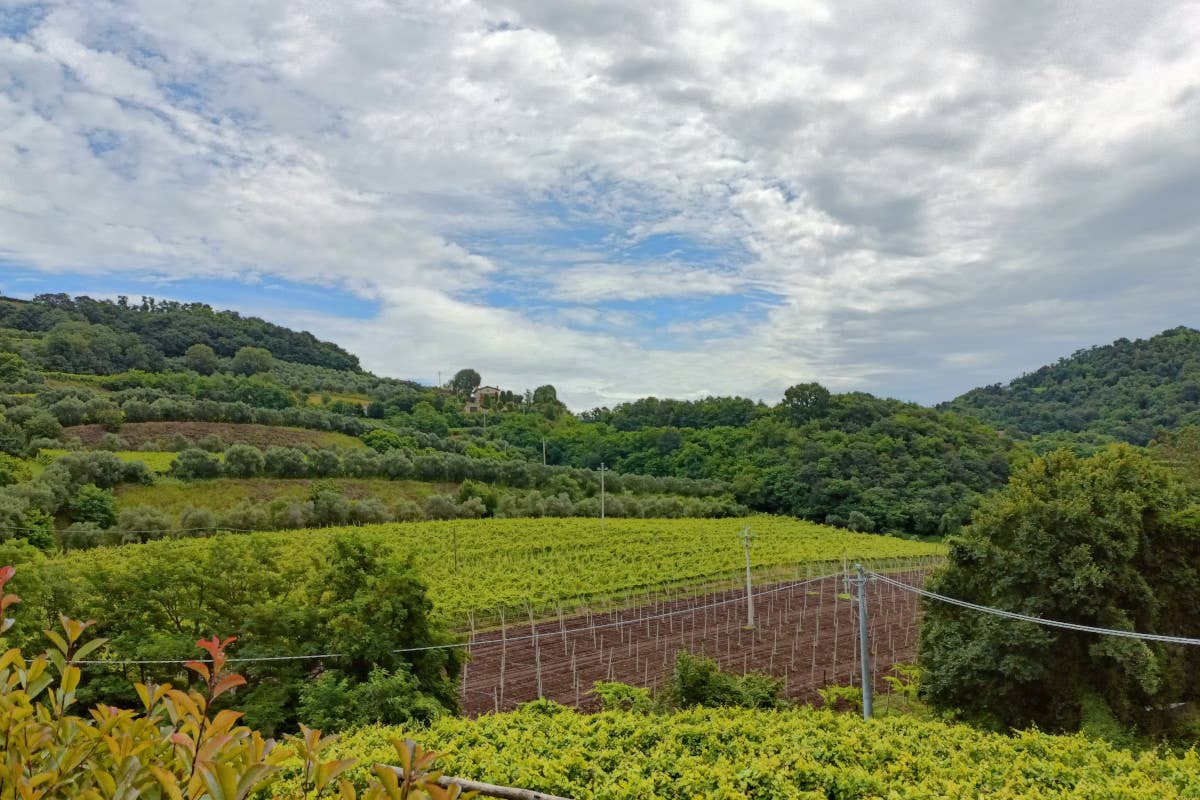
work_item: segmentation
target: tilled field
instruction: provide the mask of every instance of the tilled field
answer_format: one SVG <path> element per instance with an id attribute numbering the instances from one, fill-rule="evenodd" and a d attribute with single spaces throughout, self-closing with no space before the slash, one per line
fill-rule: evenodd
<path id="1" fill-rule="evenodd" d="M 785 697 L 804 702 L 819 702 L 817 689 L 831 684 L 859 684 L 857 602 L 849 599 L 856 589 L 839 576 L 754 587 L 755 629 L 748 630 L 745 588 L 686 598 L 664 598 L 658 602 L 614 612 L 574 616 L 480 632 L 474 635 L 462 688 L 463 710 L 469 715 L 508 710 L 539 696 L 589 710 L 598 708 L 598 700 L 588 692 L 596 681 L 616 681 L 656 689 L 670 674 L 676 654 L 682 650 L 716 659 L 727 671 L 767 673 L 785 679 Z M 868 586 L 869 629 L 876 690 L 887 690 L 883 677 L 894 664 L 914 662 L 919 603 L 916 595 L 872 581 Z M 893 574 L 898 580 L 921 586 L 926 572 L 915 570 Z"/>

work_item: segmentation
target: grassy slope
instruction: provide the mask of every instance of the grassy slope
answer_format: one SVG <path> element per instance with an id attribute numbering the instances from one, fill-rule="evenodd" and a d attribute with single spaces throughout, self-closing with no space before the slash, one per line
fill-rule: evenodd
<path id="1" fill-rule="evenodd" d="M 1133 754 L 1081 736 L 1056 736 L 1032 731 L 1005 736 L 962 726 L 898 716 L 865 722 L 854 715 L 804 709 L 770 712 L 735 709 L 699 709 L 661 716 L 614 712 L 586 716 L 566 710 L 527 710 L 469 720 L 447 717 L 422 730 L 374 727 L 348 732 L 322 755 L 322 760 L 349 757 L 360 761 L 346 776 L 361 785 L 372 763 L 397 763 L 391 739 L 410 735 L 427 748 L 445 755 L 433 766 L 449 775 L 581 799 L 756 798 L 774 800 L 833 798 L 1153 798 L 1160 800 L 1200 797 L 1200 758 L 1194 750 L 1181 757 L 1155 753 Z M 271 790 L 275 798 L 298 797 L 299 762 L 293 759 L 285 766 L 284 779 Z"/>
<path id="2" fill-rule="evenodd" d="M 116 451 L 112 453 L 125 462 L 142 461 L 151 472 L 164 473 L 168 471 L 175 460 L 178 454 L 174 452 L 148 451 Z M 42 449 L 39 456 L 53 460 L 72 452 L 64 449 Z"/>
<path id="3" fill-rule="evenodd" d="M 153 506 L 175 515 L 188 506 L 208 508 L 219 512 L 245 501 L 268 503 L 278 499 L 290 502 L 307 500 L 314 484 L 319 483 L 334 489 L 353 499 L 375 498 L 387 504 L 402 499 L 421 501 L 433 494 L 449 492 L 457 489 L 457 484 L 447 484 L 379 479 L 282 479 L 256 478 L 246 479 L 223 478 L 219 479 L 186 481 L 161 479 L 151 486 L 124 484 L 116 488 L 118 509 L 136 506 Z"/>
<path id="4" fill-rule="evenodd" d="M 118 435 L 134 450 L 146 449 L 146 445 L 153 443 L 165 445 L 178 434 L 193 442 L 207 435 L 216 435 L 227 445 L 243 443 L 262 448 L 273 446 L 293 446 L 303 444 L 319 447 L 365 448 L 365 444 L 355 437 L 340 433 L 279 426 L 205 422 L 143 422 L 122 424 Z M 98 425 L 82 425 L 64 428 L 62 438 L 77 437 L 86 445 L 95 444 L 108 432 Z"/>

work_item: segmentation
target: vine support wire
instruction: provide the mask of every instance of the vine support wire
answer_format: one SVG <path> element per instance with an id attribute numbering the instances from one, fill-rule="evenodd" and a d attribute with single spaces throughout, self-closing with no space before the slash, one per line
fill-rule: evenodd
<path id="1" fill-rule="evenodd" d="M 1037 617 L 990 607 L 939 594 L 874 573 L 869 573 L 871 577 L 896 586 L 901 589 L 929 598 L 978 612 L 1015 620 L 1028 622 L 1043 626 L 1081 632 L 1165 643 L 1195 646 L 1200 646 L 1200 638 L 1196 638 L 1105 628 Z"/>

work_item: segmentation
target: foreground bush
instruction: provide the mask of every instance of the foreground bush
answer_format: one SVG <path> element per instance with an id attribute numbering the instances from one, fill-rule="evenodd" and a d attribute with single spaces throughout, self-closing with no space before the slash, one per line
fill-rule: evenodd
<path id="1" fill-rule="evenodd" d="M 242 714 L 216 704 L 219 699 L 246 683 L 244 677 L 226 671 L 228 638 L 198 641 L 210 658 L 185 665 L 196 675 L 198 688 L 177 689 L 168 684 L 134 684 L 142 708 L 134 712 L 100 704 L 86 716 L 75 713 L 76 695 L 82 676 L 79 664 L 105 645 L 104 639 L 81 640 L 90 624 L 63 618 L 62 633 L 45 632 L 53 645 L 48 652 L 27 662 L 18 647 L 7 650 L 0 658 L 0 744 L 0 796 L 34 800 L 42 798 L 171 798 L 177 800 L 243 800 L 275 778 L 280 762 L 291 755 L 302 761 L 299 789 L 305 798 L 324 795 L 350 800 L 357 795 L 352 785 L 336 778 L 355 763 L 351 760 L 319 761 L 323 746 L 320 731 L 302 728 L 300 737 L 290 737 L 295 750 L 277 747 L 259 733 L 237 723 Z M 438 774 L 424 771 L 433 759 L 410 742 L 396 743 L 395 751 L 407 777 L 401 779 L 389 768 L 376 766 L 364 797 L 373 800 L 451 800 L 460 795 L 456 787 L 446 790 L 432 784 Z M 2 591 L 15 572 L 11 566 L 0 568 L 0 618 L 20 599 Z M 4 618 L 0 633 L 12 628 L 13 620 Z"/>
<path id="2" fill-rule="evenodd" d="M 1200 758 L 1194 750 L 1178 757 L 1156 752 L 1132 753 L 1080 735 L 1056 736 L 1029 730 L 1012 736 L 984 732 L 970 727 L 895 716 L 867 722 L 852 714 L 810 710 L 695 709 L 666 715 L 613 711 L 585 715 L 543 701 L 514 712 L 475 719 L 441 718 L 419 732 L 423 743 L 447 755 L 438 763 L 447 773 L 584 800 L 690 800 L 700 798 L 775 800 L 817 800 L 827 798 L 1001 798 L 1103 798 L 1173 800 L 1200 796 Z M 328 751 L 328 758 L 354 757 L 366 764 L 395 757 L 391 741 L 404 732 L 397 728 L 372 727 L 346 733 Z M 304 765 L 296 758 L 282 764 L 281 780 L 270 789 L 275 798 L 296 798 Z M 343 774 L 356 784 L 364 784 L 370 774 L 358 766 Z"/>

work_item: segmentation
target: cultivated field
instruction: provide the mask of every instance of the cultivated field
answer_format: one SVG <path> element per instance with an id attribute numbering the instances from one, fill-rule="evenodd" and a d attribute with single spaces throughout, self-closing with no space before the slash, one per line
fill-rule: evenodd
<path id="1" fill-rule="evenodd" d="M 652 604 L 604 613 L 567 616 L 541 623 L 508 619 L 504 628 L 475 633 L 463 679 L 462 706 L 468 715 L 510 710 L 539 697 L 593 711 L 600 705 L 589 692 L 596 681 L 615 681 L 656 689 L 670 676 L 678 652 L 714 658 L 727 671 L 764 673 L 783 679 L 785 698 L 820 704 L 816 689 L 831 685 L 859 685 L 857 606 L 846 593 L 843 577 L 813 577 L 812 568 L 798 570 L 791 580 L 758 586 L 755 599 L 756 627 L 748 630 L 745 587 L 701 595 L 665 592 Z M 869 622 L 876 690 L 887 691 L 885 677 L 893 665 L 914 662 L 919 604 L 913 594 L 871 582 L 868 589 Z M 886 569 L 900 580 L 920 586 L 928 565 L 916 564 L 897 570 L 897 565 L 877 561 L 876 569 Z"/>

